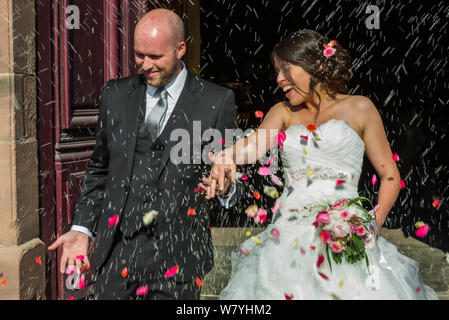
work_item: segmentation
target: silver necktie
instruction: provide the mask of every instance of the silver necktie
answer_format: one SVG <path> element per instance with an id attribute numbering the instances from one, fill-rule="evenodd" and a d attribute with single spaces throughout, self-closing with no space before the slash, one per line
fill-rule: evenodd
<path id="1" fill-rule="evenodd" d="M 167 95 L 167 91 L 163 87 L 159 89 L 158 88 L 160 97 L 157 103 L 150 113 L 146 121 L 148 125 L 149 131 L 154 142 L 160 134 L 162 130 L 162 126 L 164 122 L 167 109 L 168 105 Z"/>

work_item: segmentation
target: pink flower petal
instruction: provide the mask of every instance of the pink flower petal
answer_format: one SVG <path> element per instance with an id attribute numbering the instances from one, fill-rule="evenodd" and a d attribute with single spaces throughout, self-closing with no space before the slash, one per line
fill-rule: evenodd
<path id="1" fill-rule="evenodd" d="M 275 159 L 275 157 L 270 158 L 267 162 L 267 165 L 270 165 Z"/>
<path id="2" fill-rule="evenodd" d="M 427 235 L 429 231 L 429 227 L 428 224 L 425 224 L 421 226 L 415 231 L 415 235 L 418 237 L 423 238 Z"/>
<path id="3" fill-rule="evenodd" d="M 148 285 L 143 286 L 139 287 L 136 291 L 136 295 L 141 296 L 143 296 L 148 294 Z"/>
<path id="4" fill-rule="evenodd" d="M 345 184 L 345 180 L 337 180 L 336 185 L 337 186 L 339 186 L 343 184 L 344 182 Z"/>
<path id="5" fill-rule="evenodd" d="M 399 155 L 396 153 L 395 152 L 392 156 L 393 160 L 396 162 L 400 161 L 399 160 Z"/>
<path id="6" fill-rule="evenodd" d="M 81 277 L 78 282 L 78 287 L 79 289 L 83 289 L 85 286 L 85 281 L 84 277 Z"/>
<path id="7" fill-rule="evenodd" d="M 331 222 L 331 218 L 328 212 L 326 211 L 321 211 L 323 212 L 319 212 L 316 217 L 316 221 L 326 224 Z"/>
<path id="8" fill-rule="evenodd" d="M 270 233 L 271 233 L 271 234 L 275 239 L 279 239 L 280 235 L 280 234 L 279 230 L 275 227 L 273 227 Z"/>
<path id="9" fill-rule="evenodd" d="M 282 186 L 283 184 L 279 178 L 278 176 L 272 174 L 271 176 L 271 180 L 274 181 L 272 182 L 279 186 Z"/>
<path id="10" fill-rule="evenodd" d="M 276 136 L 278 144 L 282 149 L 283 145 L 283 144 L 286 138 L 286 135 L 284 131 L 282 131 Z"/>
<path id="11" fill-rule="evenodd" d="M 271 174 L 271 171 L 269 167 L 267 167 L 263 166 L 259 168 L 258 172 L 261 176 L 265 176 Z"/>
<path id="12" fill-rule="evenodd" d="M 305 136 L 301 135 L 300 138 L 306 140 L 307 141 L 308 140 L 308 136 Z"/>
<path id="13" fill-rule="evenodd" d="M 113 227 L 114 226 L 118 223 L 119 215 L 118 214 L 114 215 L 115 216 L 109 218 L 108 220 L 109 224 L 109 228 Z"/>
<path id="14" fill-rule="evenodd" d="M 405 189 L 406 187 L 405 183 L 403 179 L 401 179 L 400 183 L 401 189 Z"/>
<path id="15" fill-rule="evenodd" d="M 277 199 L 276 200 L 274 206 L 271 208 L 273 215 L 277 214 L 279 211 L 281 207 L 281 202 L 279 198 Z"/>
<path id="16" fill-rule="evenodd" d="M 240 179 L 244 181 L 247 181 L 248 180 L 248 176 L 244 173 L 242 173 L 242 175 Z"/>
<path id="17" fill-rule="evenodd" d="M 84 256 L 83 255 L 79 255 L 75 257 L 77 258 L 76 259 L 80 260 L 84 260 Z"/>
<path id="18" fill-rule="evenodd" d="M 168 278 L 175 276 L 178 272 L 179 270 L 179 266 L 177 265 L 171 268 L 167 271 L 166 270 L 165 277 Z"/>
<path id="19" fill-rule="evenodd" d="M 373 186 L 376 185 L 377 181 L 377 176 L 374 174 L 372 177 L 371 181 Z"/>
<path id="20" fill-rule="evenodd" d="M 241 252 L 247 256 L 251 255 L 250 254 L 250 253 L 247 248 L 243 247 L 241 248 Z"/>

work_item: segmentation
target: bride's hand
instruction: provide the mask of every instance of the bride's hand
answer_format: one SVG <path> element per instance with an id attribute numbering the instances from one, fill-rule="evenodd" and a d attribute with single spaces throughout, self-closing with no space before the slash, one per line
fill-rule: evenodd
<path id="1" fill-rule="evenodd" d="M 214 198 L 216 194 L 217 182 L 218 184 L 218 189 L 223 193 L 225 186 L 225 179 L 230 177 L 232 185 L 236 183 L 235 179 L 236 173 L 236 165 L 232 157 L 224 151 L 220 151 L 216 156 L 211 152 L 209 154 L 210 159 L 214 162 L 210 173 L 209 180 L 211 181 L 210 185 L 206 189 L 208 198 Z"/>

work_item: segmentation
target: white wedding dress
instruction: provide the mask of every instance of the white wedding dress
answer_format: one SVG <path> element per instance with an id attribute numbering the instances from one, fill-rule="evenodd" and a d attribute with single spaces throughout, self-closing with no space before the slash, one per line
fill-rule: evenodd
<path id="1" fill-rule="evenodd" d="M 396 246 L 381 237 L 377 241 L 377 245 L 367 251 L 370 266 L 369 270 L 364 259 L 352 265 L 344 260 L 338 265 L 332 260 L 332 272 L 329 266 L 324 244 L 320 241 L 319 230 L 313 224 L 317 215 L 300 213 L 296 210 L 325 200 L 334 201 L 344 198 L 353 198 L 358 196 L 357 187 L 361 171 L 364 153 L 364 142 L 345 120 L 332 120 L 315 129 L 320 140 L 316 141 L 304 125 L 294 125 L 285 130 L 286 138 L 280 153 L 284 168 L 284 190 L 280 198 L 281 208 L 265 231 L 246 240 L 232 252 L 232 271 L 229 283 L 221 293 L 220 299 L 239 299 L 243 300 L 264 299 L 438 299 L 434 290 L 423 283 L 417 262 L 399 253 Z M 325 261 L 318 267 L 317 262 L 319 255 L 324 255 Z M 279 231 L 279 238 L 274 237 L 271 232 L 274 227 Z M 345 183 L 337 187 L 336 179 L 345 179 Z"/>

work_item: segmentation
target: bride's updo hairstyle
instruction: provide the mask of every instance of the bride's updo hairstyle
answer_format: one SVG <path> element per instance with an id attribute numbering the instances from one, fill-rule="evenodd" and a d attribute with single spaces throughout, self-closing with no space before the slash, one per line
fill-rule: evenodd
<path id="1" fill-rule="evenodd" d="M 352 76 L 350 57 L 348 51 L 340 46 L 338 42 L 326 38 L 317 32 L 312 30 L 304 29 L 290 34 L 281 40 L 274 48 L 272 54 L 272 61 L 274 65 L 274 56 L 284 61 L 301 67 L 311 75 L 310 86 L 310 92 L 315 92 L 321 102 L 321 99 L 316 90 L 316 86 L 320 83 L 325 91 L 331 98 L 335 98 L 336 94 L 348 92 L 348 84 Z M 295 85 L 295 89 L 299 89 L 291 78 L 288 72 L 283 72 L 291 84 Z M 330 51 L 325 52 L 326 46 Z M 331 49 L 327 46 L 332 43 Z"/>

